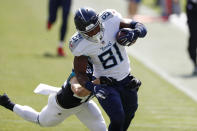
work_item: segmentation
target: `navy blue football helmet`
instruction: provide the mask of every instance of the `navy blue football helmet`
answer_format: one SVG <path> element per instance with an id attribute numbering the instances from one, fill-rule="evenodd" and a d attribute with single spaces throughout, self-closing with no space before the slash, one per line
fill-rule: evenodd
<path id="1" fill-rule="evenodd" d="M 81 35 L 86 39 L 94 42 L 99 42 L 103 37 L 103 28 L 102 24 L 99 19 L 98 15 L 93 9 L 89 8 L 79 8 L 76 12 L 74 18 L 74 20 L 76 28 Z"/>

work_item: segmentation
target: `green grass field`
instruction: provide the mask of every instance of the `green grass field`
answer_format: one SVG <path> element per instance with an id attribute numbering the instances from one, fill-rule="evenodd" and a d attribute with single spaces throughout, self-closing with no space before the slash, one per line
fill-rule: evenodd
<path id="1" fill-rule="evenodd" d="M 60 20 L 59 19 L 50 32 L 46 31 L 47 7 L 47 0 L 19 0 L 15 1 L 11 0 L 1 0 L 0 3 L 0 94 L 7 93 L 13 101 L 19 104 L 32 106 L 34 108 L 39 111 L 47 104 L 47 96 L 37 95 L 33 93 L 34 88 L 40 83 L 46 83 L 50 85 L 59 86 L 66 80 L 71 70 L 73 57 L 68 49 L 68 42 L 66 42 L 66 49 L 68 56 L 65 58 L 56 57 L 56 49 L 57 45 Z M 131 61 L 132 71 L 135 76 L 140 79 L 143 83 L 139 91 L 139 107 L 135 117 L 128 131 L 197 131 L 197 106 L 196 102 L 178 90 L 133 58 L 131 57 Z M 80 122 L 75 116 L 71 116 L 61 124 L 55 127 L 48 128 L 44 128 L 26 121 L 22 119 L 13 113 L 0 106 L 0 131 L 9 131 L 13 130 L 18 131 L 74 131 L 87 131 L 88 129 L 83 125 Z M 69 24 L 69 30 L 67 40 L 73 33 L 75 31 L 71 14 Z M 107 124 L 109 124 L 109 120 L 105 113 L 103 112 Z M 45 53 L 51 53 L 53 57 L 46 57 Z"/>

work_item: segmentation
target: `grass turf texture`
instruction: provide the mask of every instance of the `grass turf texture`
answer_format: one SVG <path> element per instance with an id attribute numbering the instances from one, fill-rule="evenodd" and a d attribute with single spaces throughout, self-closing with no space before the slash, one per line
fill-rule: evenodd
<path id="1" fill-rule="evenodd" d="M 32 106 L 34 108 L 39 111 L 47 104 L 47 96 L 37 95 L 33 93 L 34 88 L 41 82 L 56 86 L 60 86 L 68 76 L 71 70 L 73 57 L 68 49 L 68 41 L 66 48 L 68 55 L 66 58 L 62 58 L 56 57 L 56 50 L 60 25 L 60 18 L 49 33 L 46 31 L 47 7 L 47 0 L 42 1 L 36 0 L 19 0 L 15 1 L 7 0 L 2 0 L 0 3 L 0 94 L 7 93 L 13 101 L 19 104 Z M 178 90 L 145 67 L 133 58 L 131 58 L 132 73 L 138 78 L 142 80 L 143 84 L 139 91 L 139 107 L 132 124 L 128 131 L 193 131 L 197 130 L 197 106 L 195 102 Z M 71 116 L 58 126 L 49 128 L 44 128 L 26 121 L 22 119 L 13 113 L 0 106 L 0 131 L 10 131 L 14 129 L 16 131 L 55 131 L 59 130 L 76 131 L 85 131 L 89 130 L 74 116 Z M 75 29 L 73 24 L 72 15 L 69 24 L 69 30 L 67 40 L 73 33 Z M 109 124 L 109 120 L 103 110 L 102 110 L 108 125 Z M 46 57 L 46 53 L 51 55 L 47 56 Z"/>

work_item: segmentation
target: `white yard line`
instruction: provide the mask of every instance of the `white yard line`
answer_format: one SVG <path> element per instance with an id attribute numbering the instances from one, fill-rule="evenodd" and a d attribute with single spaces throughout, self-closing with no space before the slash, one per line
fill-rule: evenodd
<path id="1" fill-rule="evenodd" d="M 187 21 L 187 17 L 185 13 L 181 13 L 179 16 L 175 15 L 171 15 L 169 19 L 169 21 L 183 31 L 183 32 L 188 33 Z"/>
<path id="2" fill-rule="evenodd" d="M 189 89 L 184 86 L 183 86 L 176 80 L 167 73 L 161 69 L 160 70 L 159 66 L 154 65 L 154 64 L 139 53 L 137 51 L 130 49 L 129 49 L 128 53 L 132 56 L 134 57 L 142 63 L 147 67 L 153 71 L 158 74 L 164 79 L 173 85 L 178 89 L 182 91 L 187 95 L 197 102 L 197 97 L 196 93 Z"/>

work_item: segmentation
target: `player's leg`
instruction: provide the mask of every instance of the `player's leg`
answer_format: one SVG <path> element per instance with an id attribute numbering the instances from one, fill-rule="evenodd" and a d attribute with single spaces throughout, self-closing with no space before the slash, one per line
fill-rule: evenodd
<path id="1" fill-rule="evenodd" d="M 57 104 L 56 95 L 57 94 L 51 94 L 49 97 L 48 101 L 48 105 L 44 107 L 40 113 L 39 112 L 38 120 L 40 125 L 43 126 L 54 126 L 59 124 L 72 114 L 73 114 L 72 110 L 68 109 L 69 110 L 65 109 L 64 109 Z"/>
<path id="2" fill-rule="evenodd" d="M 38 123 L 37 119 L 38 117 L 38 115 L 39 113 L 30 107 L 28 106 L 23 106 L 18 104 L 14 104 L 5 93 L 4 95 L 0 96 L 0 105 L 1 105 L 8 109 L 12 111 L 21 117 L 26 120 L 34 123 Z"/>
<path id="3" fill-rule="evenodd" d="M 57 12 L 59 4 L 58 0 L 49 0 L 49 3 L 48 7 L 49 5 L 48 12 L 48 21 L 47 25 L 48 23 L 47 28 L 50 29 L 52 25 L 55 21 L 56 20 Z"/>
<path id="4" fill-rule="evenodd" d="M 99 108 L 93 100 L 92 100 L 88 102 L 83 104 L 82 106 L 82 110 L 80 112 L 76 113 L 76 115 L 81 122 L 85 125 L 92 131 L 107 131 L 105 121 L 103 117 Z"/>
<path id="5" fill-rule="evenodd" d="M 172 13 L 178 15 L 182 14 L 181 13 L 181 10 L 180 1 L 178 0 L 173 0 L 172 3 Z"/>
<path id="6" fill-rule="evenodd" d="M 126 131 L 128 128 L 131 122 L 134 117 L 136 111 L 138 107 L 138 102 L 137 102 L 138 100 L 137 91 L 133 91 L 129 90 L 123 88 L 123 93 L 121 93 L 122 102 L 125 114 L 125 118 L 124 129 L 123 131 Z"/>
<path id="7" fill-rule="evenodd" d="M 115 88 L 114 86 L 114 88 L 110 87 L 105 88 L 110 92 L 106 99 L 103 100 L 99 99 L 98 98 L 99 102 L 109 117 L 110 118 L 110 122 L 109 126 L 108 131 L 123 131 L 124 122 L 125 118 L 124 110 L 121 102 L 120 96 L 118 92 Z"/>
<path id="8" fill-rule="evenodd" d="M 48 105 L 43 108 L 41 112 L 38 112 L 32 108 L 28 106 L 24 106 L 17 104 L 12 103 L 8 97 L 7 95 L 0 96 L 0 105 L 1 105 L 17 114 L 19 116 L 26 120 L 34 123 L 39 124 L 42 126 L 54 126 L 60 123 L 69 116 L 72 112 L 68 110 L 69 111 L 66 111 L 57 105 L 55 96 L 57 95 L 55 94 L 49 96 Z"/>
<path id="9" fill-rule="evenodd" d="M 197 27 L 196 22 L 197 22 L 197 18 L 194 14 L 194 13 L 188 10 L 187 11 L 188 23 L 189 31 L 190 37 L 189 35 L 188 49 L 189 55 L 194 65 L 194 70 L 193 74 L 195 74 L 196 76 L 197 72 L 197 39 L 196 35 L 197 31 Z"/>
<path id="10" fill-rule="evenodd" d="M 61 0 L 62 12 L 62 24 L 60 30 L 60 40 L 58 50 L 58 55 L 60 56 L 64 56 L 67 54 L 65 54 L 63 49 L 65 36 L 67 32 L 67 28 L 68 18 L 71 6 L 71 0 Z"/>
<path id="11" fill-rule="evenodd" d="M 61 32 L 60 39 L 62 41 L 64 41 L 65 34 L 67 33 L 67 29 L 68 17 L 70 12 L 71 4 L 71 0 L 63 0 L 61 1 L 62 9 L 62 21 L 61 30 L 60 34 Z"/>
<path id="12" fill-rule="evenodd" d="M 137 92 L 139 88 L 139 87 L 141 84 L 141 82 L 131 75 L 129 75 L 117 84 L 120 85 L 117 87 L 120 94 L 121 100 L 123 106 L 125 117 L 124 122 L 124 126 L 123 131 L 126 131 L 130 124 L 132 119 L 133 119 L 138 106 L 138 99 Z"/>
<path id="13" fill-rule="evenodd" d="M 161 12 L 162 18 L 164 21 L 167 21 L 170 14 L 169 15 L 170 12 L 170 8 L 171 10 L 170 5 L 171 0 L 161 0 L 161 6 L 162 14 Z"/>
<path id="14" fill-rule="evenodd" d="M 24 106 L 17 104 L 16 104 L 13 109 L 13 113 L 14 112 L 19 116 L 23 118 L 25 120 L 38 124 L 38 120 L 39 112 L 38 112 L 32 108 L 28 106 Z"/>
<path id="15" fill-rule="evenodd" d="M 141 0 L 129 0 L 129 4 L 128 9 L 129 17 L 132 18 L 136 15 L 139 7 L 140 1 Z"/>

